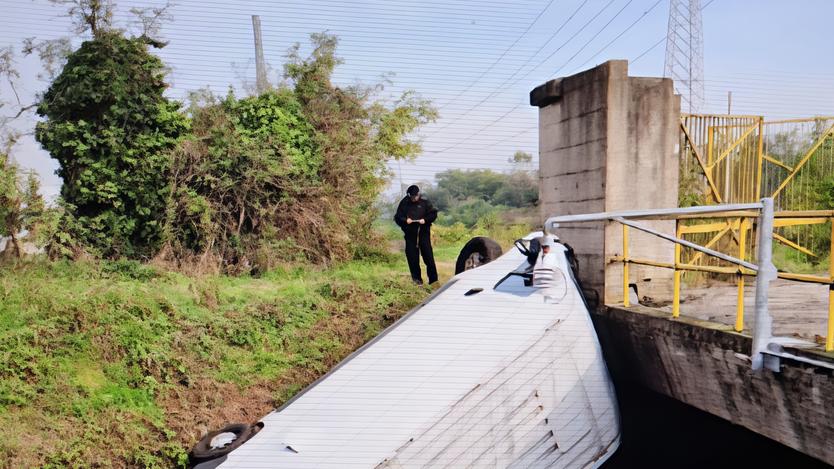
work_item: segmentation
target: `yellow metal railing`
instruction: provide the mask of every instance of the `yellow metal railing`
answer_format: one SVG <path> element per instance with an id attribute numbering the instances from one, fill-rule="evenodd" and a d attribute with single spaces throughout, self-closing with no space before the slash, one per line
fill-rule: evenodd
<path id="1" fill-rule="evenodd" d="M 625 260 L 623 263 L 623 303 L 626 308 L 630 306 L 629 277 L 629 263 Z M 623 254 L 624 259 L 629 259 L 629 239 L 628 235 L 629 233 L 627 225 L 622 225 Z"/>
<path id="2" fill-rule="evenodd" d="M 778 370 L 765 356 L 775 354 L 769 347 L 773 338 L 771 329 L 772 321 L 768 306 L 769 283 L 777 278 L 829 286 L 825 351 L 834 351 L 834 210 L 775 211 L 773 198 L 766 197 L 757 202 L 658 209 L 642 209 L 608 212 L 553 216 L 547 219 L 543 226 L 548 233 L 564 224 L 613 221 L 622 225 L 622 254 L 608 257 L 606 263 L 622 263 L 622 299 L 624 307 L 630 307 L 630 264 L 673 269 L 672 318 L 680 317 L 682 275 L 688 272 L 729 275 L 734 276 L 737 285 L 734 330 L 744 332 L 744 290 L 746 277 L 755 277 L 754 326 L 750 332 L 753 339 L 751 356 L 753 369 L 767 368 Z M 829 243 L 830 257 L 827 267 L 827 273 L 818 275 L 780 271 L 773 264 L 775 230 L 787 226 L 819 225 L 824 223 L 831 223 Z M 672 263 L 630 256 L 630 228 L 675 243 L 674 259 Z M 675 235 L 670 234 L 639 222 L 643 220 L 675 220 Z M 686 239 L 687 235 L 707 235 L 719 232 L 705 245 Z M 715 237 L 730 232 L 737 244 L 717 243 Z M 711 265 L 695 262 L 705 256 L 726 263 L 723 265 Z M 683 249 L 695 250 L 696 254 L 684 260 Z"/>
<path id="3" fill-rule="evenodd" d="M 684 205 L 696 205 L 755 202 L 763 197 L 774 198 L 777 210 L 811 210 L 832 208 L 820 194 L 819 184 L 826 178 L 834 177 L 834 116 L 766 121 L 762 116 L 742 115 L 686 114 L 681 116 L 681 157 L 681 200 Z M 810 258 L 818 258 L 814 250 L 826 245 L 827 235 L 804 224 L 794 224 L 787 230 L 788 234 L 775 233 L 774 240 Z M 711 243 L 719 243 L 731 230 L 718 231 Z M 693 261 L 699 264 L 703 255 Z"/>
<path id="4" fill-rule="evenodd" d="M 831 228 L 831 243 L 829 257 L 829 273 L 832 278 L 832 283 L 829 287 L 829 306 L 826 341 L 826 351 L 832 351 L 834 348 L 834 219 L 832 219 Z"/>
<path id="5" fill-rule="evenodd" d="M 825 160 L 822 166 L 826 169 L 834 169 L 834 116 L 768 121 L 761 116 L 733 115 L 686 114 L 681 117 L 681 163 L 683 172 L 700 172 L 706 203 L 737 203 L 752 202 L 764 197 L 776 198 L 778 208 L 791 209 L 784 204 L 791 202 L 778 200 L 779 196 L 814 159 Z M 765 163 L 772 164 L 773 168 L 768 167 Z"/>
<path id="6" fill-rule="evenodd" d="M 795 258 L 807 268 L 818 267 L 824 250 L 834 251 L 834 227 L 829 231 L 813 226 L 831 222 L 831 217 L 807 215 L 812 210 L 831 209 L 831 196 L 824 194 L 834 177 L 834 116 L 766 121 L 763 116 L 744 115 L 686 114 L 681 116 L 681 134 L 680 153 L 681 175 L 680 200 L 683 205 L 699 205 L 755 202 L 764 197 L 773 198 L 777 210 L 782 210 L 774 221 L 773 240 L 795 252 Z M 749 255 L 748 234 L 753 232 L 749 217 L 738 217 L 696 225 L 678 222 L 678 237 L 689 235 L 706 247 L 727 250 L 736 247 L 739 258 Z M 673 304 L 673 316 L 678 317 L 682 271 L 696 271 L 711 274 L 734 274 L 738 288 L 735 330 L 742 331 L 744 318 L 743 291 L 746 277 L 752 274 L 741 269 L 722 266 L 714 259 L 699 252 L 684 263 L 680 247 L 676 247 Z M 829 260 L 828 276 L 780 272 L 779 278 L 830 285 L 834 276 L 834 260 Z M 826 336 L 826 351 L 834 348 L 834 287 L 830 287 L 828 328 Z"/>
<path id="7" fill-rule="evenodd" d="M 672 302 L 672 317 L 677 318 L 680 314 L 681 286 L 681 277 L 684 272 L 701 272 L 715 274 L 729 274 L 735 276 L 737 285 L 736 312 L 734 330 L 742 332 L 744 328 L 744 298 L 745 276 L 757 276 L 757 271 L 738 265 L 705 265 L 697 262 L 706 254 L 698 252 L 687 263 L 682 260 L 682 251 L 685 247 L 675 243 L 674 263 L 661 262 L 653 260 L 629 257 L 629 227 L 623 223 L 623 244 L 622 255 L 609 257 L 609 262 L 621 262 L 623 266 L 623 305 L 629 308 L 629 265 L 633 264 L 670 269 L 674 270 Z M 679 215 L 674 217 L 676 223 L 675 238 L 683 240 L 687 235 L 698 234 L 719 233 L 702 246 L 707 249 L 715 249 L 717 238 L 731 232 L 737 238 L 737 250 L 733 253 L 727 252 L 723 254 L 736 255 L 739 260 L 744 261 L 755 251 L 747 246 L 748 233 L 752 233 L 759 228 L 753 224 L 759 214 L 754 211 L 737 211 L 735 212 L 717 212 L 695 216 Z M 834 351 L 834 255 L 830 255 L 827 275 L 814 275 L 785 272 L 777 272 L 778 278 L 795 281 L 829 285 L 827 328 L 825 343 L 825 351 Z M 804 226 L 827 223 L 831 223 L 830 253 L 834 254 L 834 210 L 784 211 L 774 213 L 773 228 L 789 226 Z M 700 221 L 712 221 L 707 223 L 691 224 L 695 217 Z M 773 239 L 780 242 L 778 234 L 774 233 Z"/>

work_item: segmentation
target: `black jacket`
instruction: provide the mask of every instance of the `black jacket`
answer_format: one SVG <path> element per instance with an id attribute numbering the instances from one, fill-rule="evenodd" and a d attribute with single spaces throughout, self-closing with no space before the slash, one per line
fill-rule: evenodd
<path id="1" fill-rule="evenodd" d="M 393 220 L 405 231 L 411 229 L 416 230 L 419 226 L 430 226 L 436 219 L 438 213 L 429 200 L 421 197 L 417 202 L 412 202 L 410 197 L 406 196 L 400 201 Z M 406 222 L 407 218 L 414 220 L 425 219 L 425 225 L 414 222 L 409 226 Z"/>

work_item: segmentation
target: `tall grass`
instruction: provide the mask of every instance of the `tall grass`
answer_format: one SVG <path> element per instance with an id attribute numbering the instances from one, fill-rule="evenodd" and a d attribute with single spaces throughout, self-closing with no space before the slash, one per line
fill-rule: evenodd
<path id="1" fill-rule="evenodd" d="M 0 459 L 2 467 L 60 467 L 77 466 L 182 467 L 187 449 L 207 430 L 232 421 L 253 421 L 294 394 L 420 301 L 427 291 L 411 285 L 402 260 L 348 262 L 326 270 L 294 265 L 274 270 L 259 278 L 215 276 L 194 277 L 162 271 L 134 262 L 79 263 L 35 261 L 0 267 Z"/>

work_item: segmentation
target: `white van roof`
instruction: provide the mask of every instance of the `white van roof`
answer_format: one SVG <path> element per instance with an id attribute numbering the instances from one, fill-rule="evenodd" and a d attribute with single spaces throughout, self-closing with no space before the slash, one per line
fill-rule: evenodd
<path id="1" fill-rule="evenodd" d="M 511 277 L 495 290 L 492 286 L 509 272 L 526 265 L 526 258 L 514 249 L 493 262 L 456 276 L 433 296 L 281 408 L 262 418 L 264 429 L 229 455 L 219 468 L 269 468 L 318 469 L 442 467 L 587 467 L 598 464 L 614 451 L 619 441 L 619 421 L 615 396 L 586 306 L 570 274 L 564 247 L 558 244 L 559 266 L 565 273 L 567 293 L 557 305 L 547 300 L 540 290 L 524 287 L 521 277 Z M 467 296 L 466 292 L 477 287 L 484 291 Z"/>

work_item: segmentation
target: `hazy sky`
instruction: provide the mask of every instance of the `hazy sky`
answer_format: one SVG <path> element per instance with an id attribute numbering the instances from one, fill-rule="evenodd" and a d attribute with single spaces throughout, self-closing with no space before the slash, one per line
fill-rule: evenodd
<path id="1" fill-rule="evenodd" d="M 393 83 L 385 92 L 394 95 L 411 88 L 434 102 L 440 111 L 440 120 L 422 130 L 425 152 L 413 163 L 394 164 L 396 184 L 428 179 L 446 168 L 508 168 L 507 160 L 515 150 L 537 152 L 537 111 L 527 103 L 530 89 L 552 78 L 572 74 L 609 59 L 629 59 L 632 76 L 663 76 L 669 0 L 443 0 L 419 1 L 397 0 L 307 0 L 257 1 L 179 0 L 171 12 L 175 20 L 164 27 L 163 36 L 171 44 L 157 52 L 171 69 L 169 96 L 181 99 L 190 91 L 207 86 L 223 94 L 230 84 L 241 90 L 243 82 L 255 80 L 251 14 L 260 14 L 266 59 L 274 70 L 271 77 L 278 80 L 286 51 L 294 42 L 307 43 L 307 34 L 326 30 L 340 37 L 339 55 L 346 61 L 335 74 L 338 83 L 374 83 L 390 71 Z M 762 114 L 772 117 L 834 115 L 834 63 L 830 46 L 834 1 L 822 0 L 702 0 L 706 89 L 705 112 L 726 112 L 727 91 L 733 91 L 733 113 Z M 19 44 L 25 37 L 54 38 L 70 34 L 70 26 L 61 9 L 44 0 L 0 0 L 0 45 Z M 44 177 L 45 192 L 54 196 L 61 182 L 53 173 L 56 164 L 30 139 L 19 144 L 15 158 L 24 166 L 34 168 Z M 30 100 L 46 86 L 35 79 L 35 65 L 23 61 L 23 100 Z M 161 5 L 162 1 L 124 0 L 120 2 L 116 24 L 129 25 L 129 7 Z M 11 100 L 9 87 L 0 86 L 3 101 Z"/>

